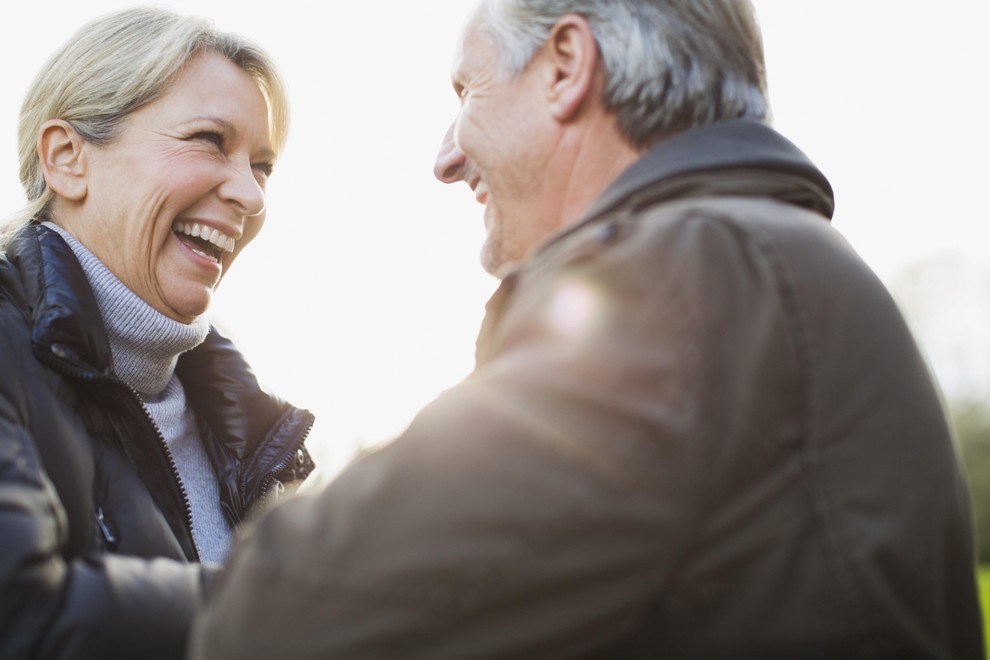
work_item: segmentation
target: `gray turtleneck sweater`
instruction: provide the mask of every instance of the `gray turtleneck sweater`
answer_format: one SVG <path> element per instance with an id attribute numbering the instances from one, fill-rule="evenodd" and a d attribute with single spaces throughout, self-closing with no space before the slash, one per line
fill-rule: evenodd
<path id="1" fill-rule="evenodd" d="M 202 444 L 193 410 L 188 407 L 183 387 L 174 371 L 179 355 L 199 345 L 209 333 L 209 323 L 204 315 L 188 325 L 173 320 L 152 308 L 129 289 L 91 252 L 68 232 L 51 222 L 44 222 L 46 226 L 58 232 L 68 243 L 82 266 L 92 288 L 107 330 L 115 375 L 136 391 L 158 430 L 177 467 L 180 485 L 188 497 L 192 515 L 192 532 L 201 560 L 220 563 L 224 560 L 230 545 L 231 528 L 220 508 L 218 480 Z"/>

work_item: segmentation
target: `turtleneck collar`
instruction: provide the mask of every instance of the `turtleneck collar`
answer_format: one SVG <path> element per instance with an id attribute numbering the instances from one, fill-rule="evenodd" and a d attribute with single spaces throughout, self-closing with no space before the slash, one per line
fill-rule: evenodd
<path id="1" fill-rule="evenodd" d="M 43 222 L 44 225 L 59 233 L 66 241 L 79 261 L 92 288 L 107 331 L 116 376 L 143 395 L 158 395 L 163 391 L 173 375 L 179 355 L 201 344 L 209 333 L 209 322 L 204 314 L 187 325 L 174 320 L 158 312 L 130 290 L 90 251 L 69 232 L 51 222 Z"/>

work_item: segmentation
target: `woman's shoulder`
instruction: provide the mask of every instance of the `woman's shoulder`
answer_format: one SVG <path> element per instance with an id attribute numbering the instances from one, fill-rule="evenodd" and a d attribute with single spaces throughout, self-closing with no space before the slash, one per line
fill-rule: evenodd
<path id="1" fill-rule="evenodd" d="M 5 257 L 0 257 L 0 355 L 4 356 L 4 368 L 0 378 L 0 382 L 9 381 L 12 370 L 26 358 L 31 358 L 31 348 L 29 314 L 29 307 L 15 269 Z"/>

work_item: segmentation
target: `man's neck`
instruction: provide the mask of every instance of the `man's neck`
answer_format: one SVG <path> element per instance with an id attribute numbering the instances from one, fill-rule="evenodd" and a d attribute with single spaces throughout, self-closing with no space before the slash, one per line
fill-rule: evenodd
<path id="1" fill-rule="evenodd" d="M 618 133 L 613 114 L 601 114 L 593 118 L 588 118 L 586 122 L 608 124 L 604 126 L 587 125 L 564 136 L 561 147 L 555 158 L 562 168 L 569 168 L 570 172 L 563 201 L 560 228 L 564 228 L 581 220 L 596 198 L 624 171 L 641 156 L 642 152 L 629 145 Z"/>

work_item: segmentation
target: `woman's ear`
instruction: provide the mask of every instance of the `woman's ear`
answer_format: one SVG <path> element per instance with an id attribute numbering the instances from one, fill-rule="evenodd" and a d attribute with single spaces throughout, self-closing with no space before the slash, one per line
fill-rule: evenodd
<path id="1" fill-rule="evenodd" d="M 597 43 L 590 26 L 584 17 L 574 14 L 567 14 L 560 19 L 554 27 L 545 47 L 548 53 L 554 74 L 549 91 L 549 100 L 552 113 L 561 122 L 567 121 L 577 116 L 592 92 L 598 70 L 599 58 Z"/>
<path id="2" fill-rule="evenodd" d="M 39 130 L 37 148 L 43 174 L 49 188 L 60 197 L 73 201 L 82 201 L 87 194 L 86 168 L 86 150 L 87 144 L 69 123 L 63 120 L 56 119 L 45 122 Z"/>

